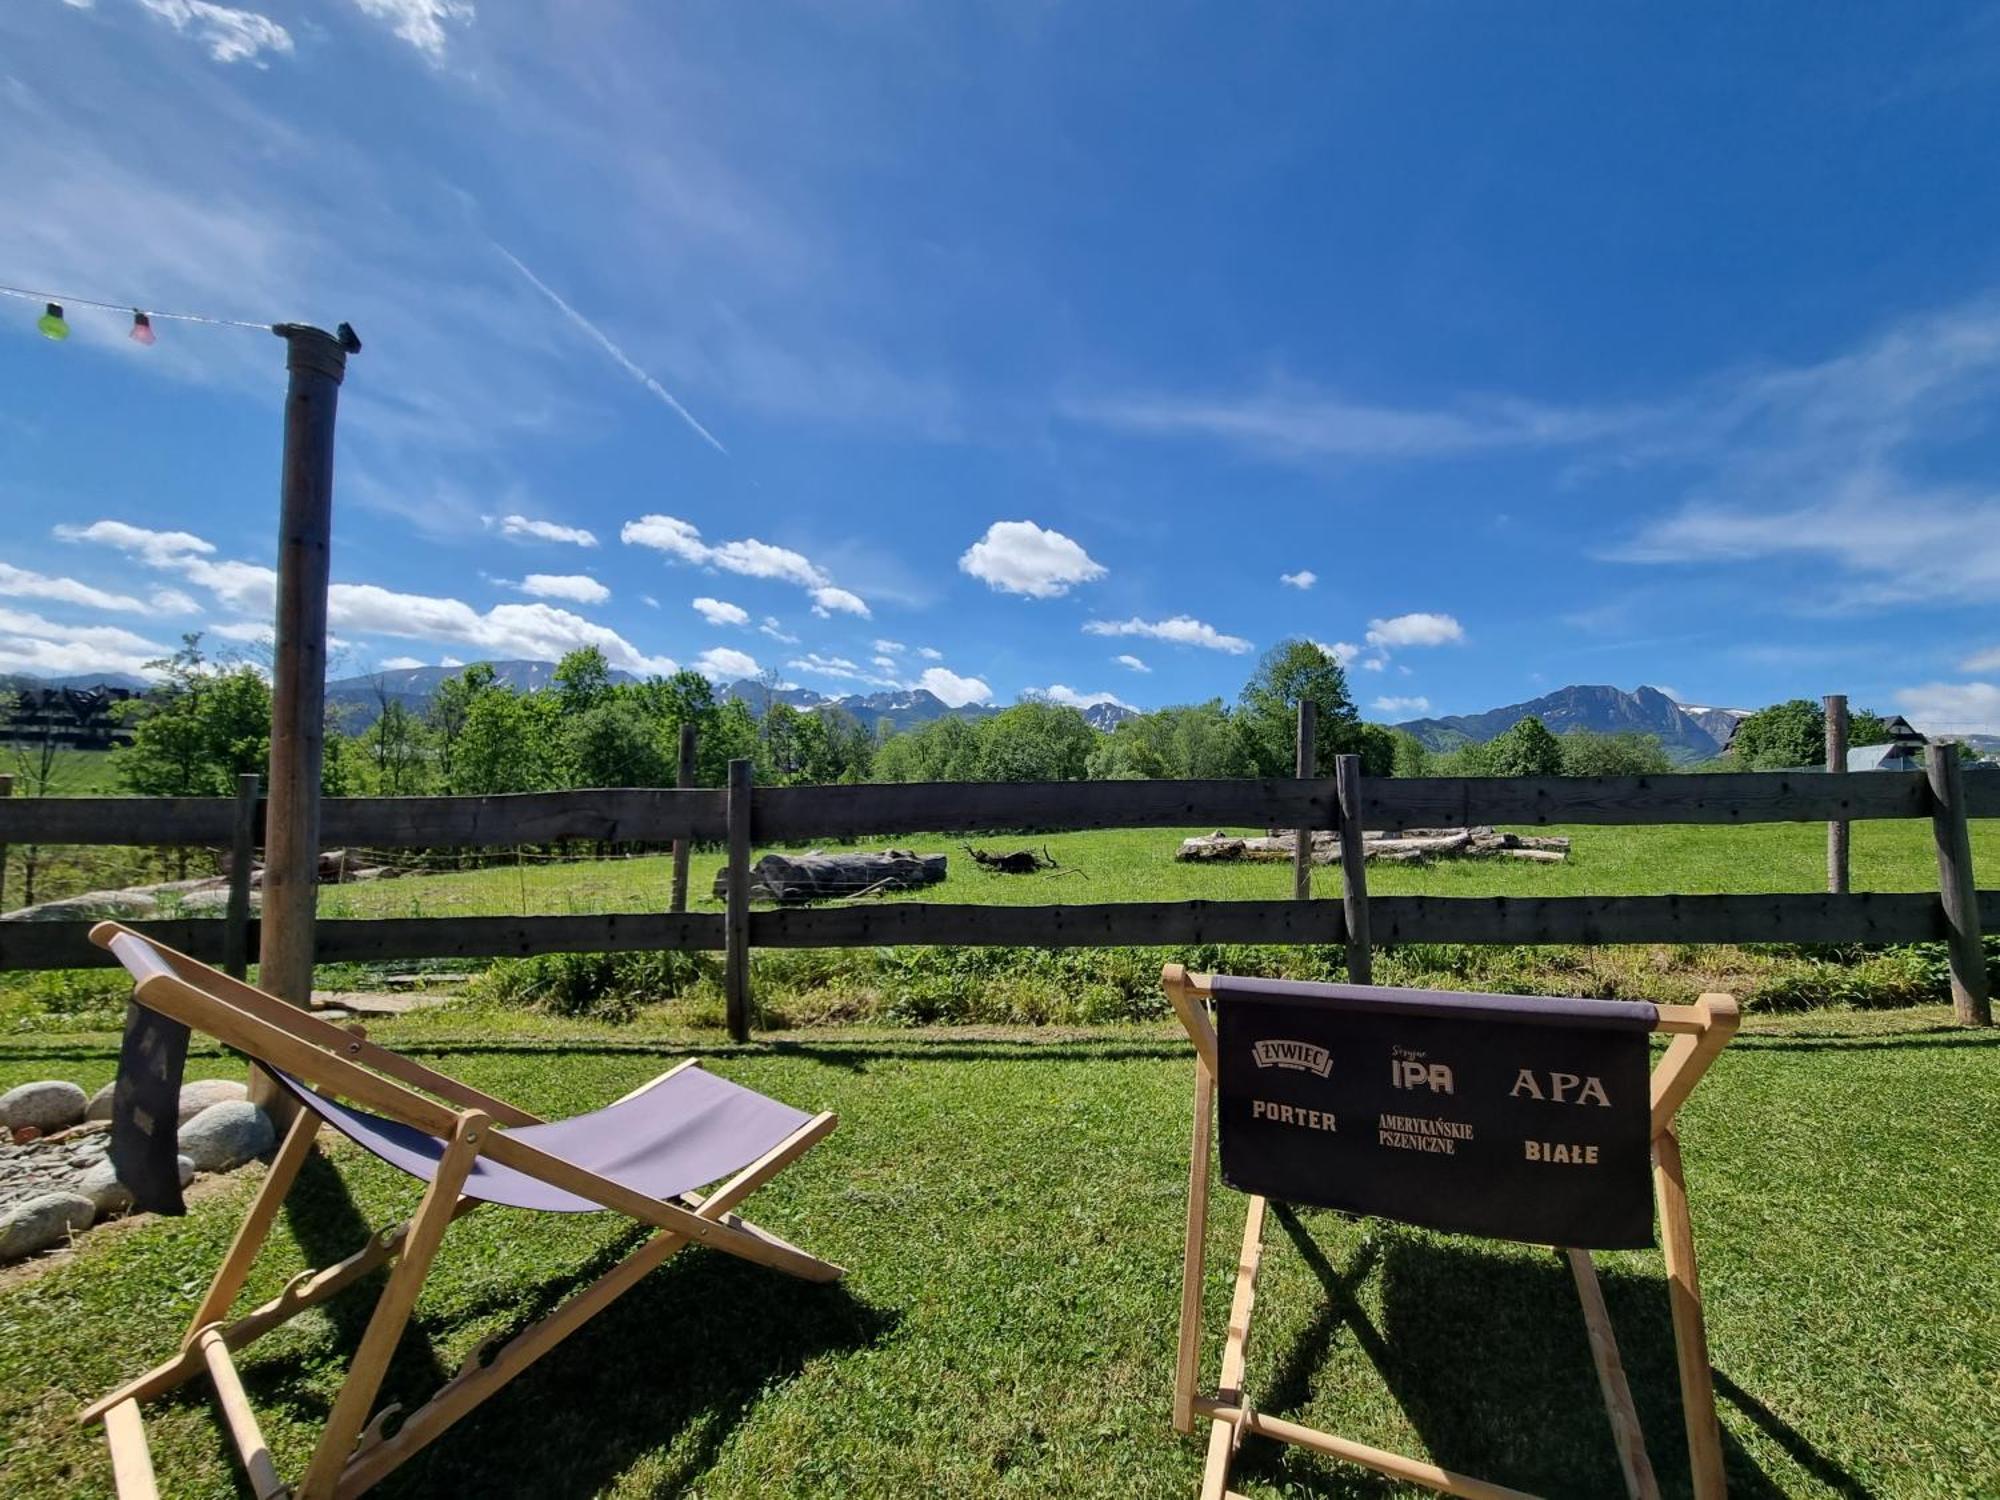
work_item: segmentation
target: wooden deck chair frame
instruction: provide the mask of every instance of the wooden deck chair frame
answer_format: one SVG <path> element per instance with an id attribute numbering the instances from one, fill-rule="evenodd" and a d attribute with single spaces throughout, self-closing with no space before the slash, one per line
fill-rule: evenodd
<path id="1" fill-rule="evenodd" d="M 1212 1396 L 1197 1392 L 1217 1067 L 1217 1044 L 1209 977 L 1168 964 L 1162 986 L 1196 1049 L 1196 1079 L 1185 1254 L 1172 1420 L 1178 1433 L 1192 1434 L 1197 1416 L 1212 1421 L 1199 1500 L 1227 1500 L 1233 1458 L 1247 1433 L 1297 1445 L 1451 1495 L 1481 1500 L 1534 1500 L 1523 1492 L 1259 1412 L 1244 1394 L 1246 1358 L 1267 1205 L 1265 1197 L 1250 1195 L 1216 1390 Z M 1740 1023 L 1737 1002 L 1728 994 L 1713 992 L 1691 1006 L 1660 1006 L 1653 1030 L 1674 1036 L 1650 1081 L 1652 1157 L 1693 1491 L 1696 1500 L 1721 1500 L 1726 1484 L 1684 1173 L 1675 1126 L 1677 1112 Z M 1657 1500 L 1659 1492 L 1590 1252 L 1561 1248 L 1579 1293 L 1588 1339 L 1628 1494 L 1635 1500 Z"/>
<path id="2" fill-rule="evenodd" d="M 735 1215 L 734 1207 L 835 1128 L 836 1116 L 822 1112 L 708 1194 L 658 1200 L 511 1137 L 494 1125 L 539 1125 L 539 1117 L 368 1041 L 359 1027 L 340 1028 L 113 922 L 94 927 L 91 939 L 106 948 L 128 932 L 146 945 L 146 970 L 134 986 L 138 1001 L 333 1096 L 445 1140 L 447 1147 L 413 1217 L 378 1232 L 344 1261 L 298 1274 L 278 1296 L 232 1321 L 226 1320 L 285 1199 L 314 1147 L 321 1116 L 302 1108 L 281 1142 L 270 1170 L 198 1308 L 175 1356 L 90 1405 L 78 1420 L 103 1420 L 120 1500 L 158 1496 L 139 1405 L 205 1372 L 212 1382 L 222 1416 L 257 1499 L 327 1500 L 363 1494 L 691 1241 L 814 1282 L 834 1282 L 845 1272 Z M 480 1155 L 659 1231 L 616 1266 L 491 1354 L 482 1347 L 427 1403 L 407 1415 L 394 1435 L 383 1435 L 396 1406 L 369 1413 L 449 1223 L 481 1204 L 459 1190 Z M 235 1367 L 233 1352 L 390 1262 L 394 1262 L 305 1474 L 294 1486 L 280 1479 Z M 688 1059 L 625 1097 L 648 1090 L 699 1060 Z"/>

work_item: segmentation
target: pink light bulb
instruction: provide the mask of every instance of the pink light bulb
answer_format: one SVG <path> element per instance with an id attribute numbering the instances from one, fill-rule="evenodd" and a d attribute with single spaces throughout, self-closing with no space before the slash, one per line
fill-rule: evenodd
<path id="1" fill-rule="evenodd" d="M 129 336 L 132 340 L 144 346 L 152 346 L 156 341 L 156 335 L 146 312 L 135 310 L 133 316 L 133 324 Z"/>

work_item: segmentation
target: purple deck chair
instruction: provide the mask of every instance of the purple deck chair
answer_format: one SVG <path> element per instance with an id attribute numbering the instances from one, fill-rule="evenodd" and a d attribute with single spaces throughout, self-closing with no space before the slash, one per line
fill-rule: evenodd
<path id="1" fill-rule="evenodd" d="M 178 1211 L 178 1196 L 148 1181 L 162 1161 L 172 1174 L 174 1105 L 188 1028 L 201 1030 L 266 1067 L 301 1105 L 263 1185 L 174 1357 L 94 1403 L 81 1418 L 104 1420 L 119 1494 L 126 1500 L 158 1494 L 138 1403 L 207 1372 L 255 1495 L 313 1500 L 357 1495 L 369 1489 L 692 1240 L 812 1282 L 831 1282 L 845 1273 L 734 1214 L 734 1207 L 833 1129 L 833 1114 L 810 1115 L 706 1072 L 691 1058 L 602 1110 L 552 1123 L 368 1041 L 113 922 L 91 932 L 133 974 L 135 989 L 114 1103 L 114 1157 L 144 1206 L 149 1189 L 166 1211 Z M 384 1432 L 395 1405 L 369 1417 L 383 1377 L 450 1221 L 482 1204 L 552 1212 L 620 1211 L 658 1231 L 625 1260 L 486 1358 L 483 1349 L 390 1436 Z M 300 1273 L 278 1297 L 231 1322 L 227 1315 L 323 1124 L 428 1186 L 415 1213 L 336 1265 Z M 391 1261 L 392 1268 L 308 1469 L 293 1485 L 279 1478 L 235 1368 L 231 1353 Z"/>

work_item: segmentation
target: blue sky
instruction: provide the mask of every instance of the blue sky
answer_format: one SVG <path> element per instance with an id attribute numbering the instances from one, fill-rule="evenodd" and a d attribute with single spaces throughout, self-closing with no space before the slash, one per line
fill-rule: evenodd
<path id="1" fill-rule="evenodd" d="M 1571 682 L 1658 683 L 1693 703 L 1746 705 L 1837 690 L 1939 727 L 2000 728 L 2000 8 L 1823 6 L 1062 5 L 461 3 L 457 0 L 12 0 L 0 22 L 0 283 L 257 320 L 352 321 L 365 341 L 342 396 L 334 567 L 338 667 L 554 654 L 593 641 L 633 671 L 692 664 L 728 678 L 762 669 L 830 693 L 925 681 L 950 701 L 1109 695 L 1139 706 L 1234 695 L 1264 648 L 1298 634 L 1339 650 L 1370 718 L 1481 710 Z M 33 304 L 0 300 L 0 670 L 129 668 L 193 628 L 248 642 L 269 618 L 283 347 L 258 331 L 161 322 L 151 349 L 126 339 L 127 319 L 72 306 L 67 343 L 38 336 Z"/>

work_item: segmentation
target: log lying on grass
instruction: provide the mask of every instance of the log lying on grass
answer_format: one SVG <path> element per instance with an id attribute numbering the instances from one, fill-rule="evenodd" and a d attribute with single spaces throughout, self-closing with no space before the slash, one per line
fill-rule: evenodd
<path id="1" fill-rule="evenodd" d="M 1369 831 L 1364 834 L 1364 856 L 1369 861 L 1410 862 L 1434 858 L 1509 858 L 1558 863 L 1566 859 L 1571 844 L 1567 837 L 1524 835 L 1497 831 L 1488 825 L 1459 829 L 1413 829 L 1394 832 Z M 1185 862 L 1290 862 L 1295 854 L 1295 835 L 1286 831 L 1263 836 L 1234 836 L 1218 832 L 1183 840 L 1176 857 Z M 1338 835 L 1328 831 L 1313 832 L 1310 858 L 1314 864 L 1334 864 L 1340 860 Z"/>
<path id="2" fill-rule="evenodd" d="M 751 867 L 750 899 L 790 903 L 862 895 L 877 891 L 915 889 L 945 880 L 947 871 L 946 855 L 921 855 L 894 849 L 885 851 L 827 854 L 816 851 L 797 856 L 766 854 Z M 713 890 L 717 899 L 727 896 L 727 868 L 717 870 Z"/>

